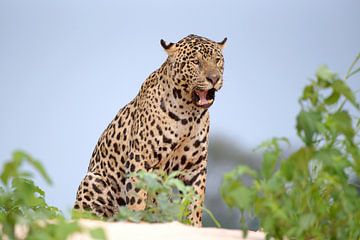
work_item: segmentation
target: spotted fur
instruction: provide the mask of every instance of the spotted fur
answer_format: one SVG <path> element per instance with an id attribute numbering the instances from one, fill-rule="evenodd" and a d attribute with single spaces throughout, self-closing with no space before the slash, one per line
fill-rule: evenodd
<path id="1" fill-rule="evenodd" d="M 179 178 L 189 185 L 193 186 L 198 196 L 191 205 L 191 212 L 189 218 L 194 226 L 201 226 L 202 216 L 202 207 L 204 199 L 208 148 L 209 118 L 208 108 L 212 103 L 215 92 L 221 88 L 223 83 L 223 57 L 222 52 L 226 39 L 218 43 L 197 35 L 189 35 L 178 42 L 166 44 L 162 39 L 161 44 L 169 56 L 161 67 L 150 75 L 143 84 L 137 96 L 129 103 L 121 109 L 102 134 L 93 152 L 87 173 L 78 189 L 74 209 L 87 210 L 100 216 L 109 217 L 118 212 L 119 206 L 127 206 L 131 209 L 140 210 L 145 208 L 145 201 L 147 194 L 144 190 L 136 188 L 136 179 L 127 176 L 131 173 L 141 170 L 151 171 L 155 169 L 159 169 L 169 173 L 173 171 L 180 171 Z"/>

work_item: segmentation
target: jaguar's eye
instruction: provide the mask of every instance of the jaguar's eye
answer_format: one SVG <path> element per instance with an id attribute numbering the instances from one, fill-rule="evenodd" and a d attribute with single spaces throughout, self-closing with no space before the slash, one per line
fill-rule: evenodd
<path id="1" fill-rule="evenodd" d="M 192 63 L 196 65 L 199 65 L 200 64 L 199 60 L 193 60 Z"/>

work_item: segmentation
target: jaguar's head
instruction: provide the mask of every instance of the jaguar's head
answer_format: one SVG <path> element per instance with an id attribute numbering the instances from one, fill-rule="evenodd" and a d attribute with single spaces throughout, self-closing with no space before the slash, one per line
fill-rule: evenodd
<path id="1" fill-rule="evenodd" d="M 220 42 L 215 42 L 206 38 L 194 35 L 190 35 L 175 43 L 167 43 L 163 40 L 161 40 L 161 44 L 167 53 L 168 55 L 167 64 L 169 65 L 170 75 L 175 84 L 176 91 L 180 91 L 184 92 L 184 97 L 187 97 L 189 101 L 196 105 L 197 107 L 208 108 L 213 104 L 215 97 L 215 93 L 222 87 L 223 83 L 224 58 L 222 52 L 227 38 Z"/>

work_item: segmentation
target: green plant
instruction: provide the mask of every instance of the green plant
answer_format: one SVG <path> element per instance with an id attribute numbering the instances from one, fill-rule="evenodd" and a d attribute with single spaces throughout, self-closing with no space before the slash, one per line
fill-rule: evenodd
<path id="1" fill-rule="evenodd" d="M 97 239 L 105 239 L 104 232 L 100 229 L 95 229 L 85 230 L 75 221 L 67 221 L 59 210 L 55 207 L 48 205 L 45 200 L 45 192 L 33 182 L 33 173 L 22 169 L 23 164 L 27 164 L 34 168 L 47 183 L 51 185 L 51 180 L 41 163 L 23 151 L 17 151 L 12 154 L 12 159 L 4 164 L 0 177 L 0 239 L 6 236 L 10 239 L 37 239 L 65 239 L 73 233 L 83 231 L 88 231 L 91 236 Z M 22 229 L 23 235 L 16 234 L 16 229 Z"/>
<path id="2" fill-rule="evenodd" d="M 195 196 L 193 188 L 190 186 L 186 186 L 182 181 L 176 178 L 180 172 L 174 172 L 169 175 L 159 171 L 152 172 L 140 171 L 130 176 L 137 178 L 137 188 L 144 189 L 147 193 L 146 206 L 144 210 L 140 211 L 135 211 L 131 210 L 126 207 L 121 207 L 118 214 L 114 219 L 121 220 L 126 220 L 136 222 L 144 221 L 147 222 L 167 222 L 176 220 L 183 223 L 189 223 L 186 217 L 189 213 L 189 207 Z"/>
<path id="3" fill-rule="evenodd" d="M 359 132 L 360 128 L 359 109 L 360 104 L 356 101 L 355 94 L 348 85 L 346 80 L 360 71 L 360 68 L 354 69 L 360 58 L 360 53 L 351 66 L 344 80 L 324 66 L 319 67 L 316 77 L 304 90 L 300 100 L 301 110 L 296 119 L 296 127 L 297 133 L 304 145 L 287 157 L 283 155 L 282 144 L 289 141 L 283 138 L 275 138 L 261 145 L 264 150 L 261 170 L 257 172 L 245 166 L 240 166 L 225 175 L 221 189 L 222 196 L 227 205 L 253 214 L 259 218 L 261 227 L 267 234 L 267 238 L 273 237 L 277 239 L 360 239 L 360 196 L 359 192 L 360 160 L 360 151 Z M 243 214 L 241 224 L 242 229 L 247 230 Z M 244 176 L 251 179 L 251 184 L 244 184 Z"/>

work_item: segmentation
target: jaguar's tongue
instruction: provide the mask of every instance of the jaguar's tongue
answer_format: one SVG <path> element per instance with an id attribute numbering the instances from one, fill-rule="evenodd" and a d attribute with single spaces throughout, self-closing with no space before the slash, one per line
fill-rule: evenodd
<path id="1" fill-rule="evenodd" d="M 206 90 L 195 90 L 195 92 L 199 99 L 197 102 L 198 105 L 204 105 L 208 104 L 209 100 L 207 100 L 207 95 L 208 91 Z"/>

